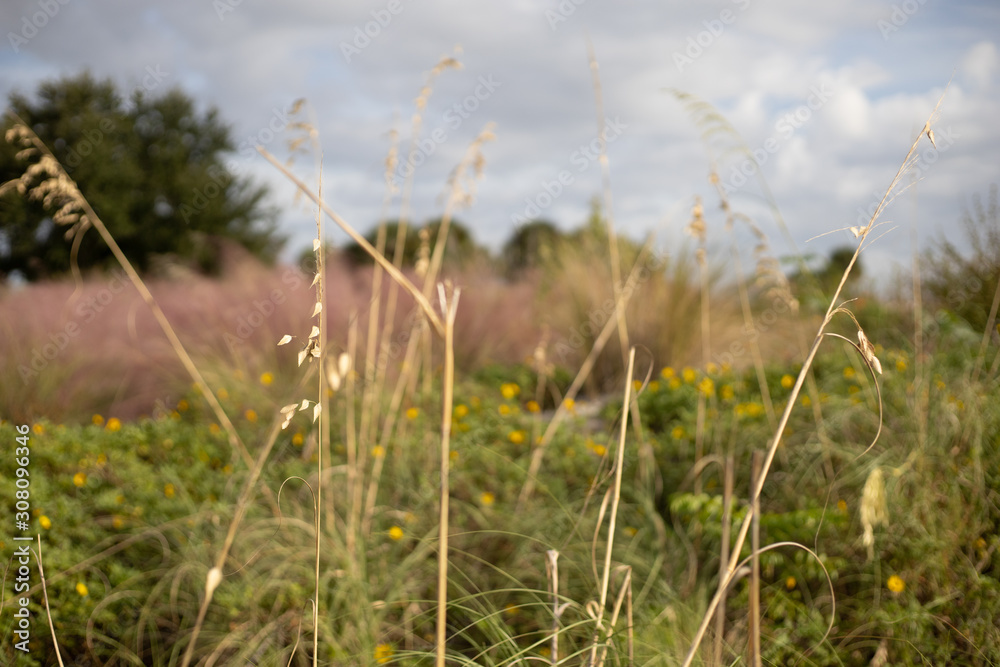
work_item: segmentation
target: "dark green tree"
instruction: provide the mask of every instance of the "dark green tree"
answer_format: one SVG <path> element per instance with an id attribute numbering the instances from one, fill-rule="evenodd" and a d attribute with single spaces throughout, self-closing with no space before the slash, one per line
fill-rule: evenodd
<path id="1" fill-rule="evenodd" d="M 556 257 L 564 240 L 563 235 L 554 224 L 546 220 L 532 220 L 518 228 L 505 244 L 502 251 L 503 262 L 508 278 L 515 278 L 527 269 L 538 268 L 553 261 Z"/>
<path id="2" fill-rule="evenodd" d="M 443 262 L 446 267 L 463 267 L 490 261 L 488 252 L 476 244 L 468 228 L 460 222 L 453 219 L 449 225 L 448 235 Z M 432 254 L 440 225 L 440 218 L 429 221 L 420 226 L 408 226 L 403 253 L 403 266 L 414 266 L 420 255 L 421 242 L 421 232 L 427 230 L 427 250 Z M 359 265 L 372 263 L 372 258 L 357 244 L 352 242 L 344 247 L 344 254 L 352 263 Z M 384 254 L 390 261 L 394 259 L 398 227 L 398 220 L 386 222 L 386 240 Z M 378 232 L 377 228 L 370 231 L 365 237 L 374 247 Z"/>
<path id="3" fill-rule="evenodd" d="M 129 100 L 122 99 L 111 80 L 97 81 L 87 72 L 79 76 L 41 83 L 34 100 L 16 92 L 9 98 L 9 110 L 27 124 L 48 147 L 71 176 L 128 257 L 141 270 L 148 269 L 155 257 L 165 255 L 210 273 L 219 267 L 218 240 L 230 238 L 264 261 L 272 260 L 283 242 L 275 233 L 275 212 L 264 206 L 265 189 L 254 185 L 227 165 L 225 158 L 235 150 L 230 131 L 214 108 L 200 114 L 192 100 L 176 88 L 156 97 L 137 90 Z M 10 192 L 0 199 L 0 279 L 17 270 L 29 280 L 60 275 L 71 269 L 70 244 L 64 238 L 65 229 L 55 226 L 42 202 Z M 77 261 L 81 269 L 108 267 L 115 260 L 101 238 L 91 229 L 80 243 Z M 0 183 L 20 177 L 30 163 L 15 157 L 20 148 L 0 141 Z M 5 132 L 17 121 L 9 112 L 2 123 Z"/>

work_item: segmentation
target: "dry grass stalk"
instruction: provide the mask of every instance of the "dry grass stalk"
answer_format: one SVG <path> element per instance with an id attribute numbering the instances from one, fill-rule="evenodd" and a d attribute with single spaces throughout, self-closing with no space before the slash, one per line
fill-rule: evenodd
<path id="1" fill-rule="evenodd" d="M 599 603 L 591 652 L 591 665 L 597 665 L 597 655 L 603 618 L 605 613 L 611 572 L 611 563 L 620 499 L 624 461 L 625 442 L 628 425 L 628 411 L 623 410 L 616 456 L 613 487 L 610 491 L 611 497 L 611 508 L 609 520 L 607 543 L 605 553 Z M 635 359 L 635 347 L 629 350 L 623 406 L 629 406 L 632 401 L 632 381 Z"/>
<path id="2" fill-rule="evenodd" d="M 412 118 L 410 144 L 407 156 L 408 164 L 412 165 L 420 149 L 418 144 L 423 120 L 423 114 L 433 90 L 434 83 L 439 75 L 449 69 L 459 69 L 463 66 L 455 57 L 445 56 L 430 71 L 426 81 L 415 101 L 415 111 Z M 410 169 L 405 179 L 400 202 L 400 211 L 397 224 L 394 255 L 392 259 L 392 265 L 398 272 L 402 267 L 408 226 L 409 208 L 416 169 Z M 387 300 L 386 315 L 380 348 L 384 351 L 389 349 L 398 302 L 398 291 L 400 284 L 395 279 L 389 286 Z M 456 47 L 455 54 L 460 54 L 460 47 Z M 439 327 L 438 334 L 443 336 L 443 332 Z"/>
<path id="3" fill-rule="evenodd" d="M 760 626 L 761 619 L 760 610 L 760 506 L 759 495 L 754 495 L 752 499 L 751 560 L 750 600 L 749 609 L 750 651 L 753 667 L 761 667 L 762 663 L 761 653 Z M 759 449 L 753 452 L 751 484 L 752 488 L 756 486 L 757 479 L 761 472 L 761 453 Z"/>
<path id="4" fill-rule="evenodd" d="M 546 571 L 552 598 L 552 622 L 550 642 L 550 665 L 556 665 L 559 661 L 559 644 L 560 618 L 565 606 L 560 604 L 559 593 L 559 581 L 558 560 L 560 555 L 557 550 L 547 550 L 546 555 Z"/>
<path id="5" fill-rule="evenodd" d="M 51 634 L 58 662 L 61 667 L 65 667 L 62 658 L 51 615 L 47 593 L 47 588 L 43 565 L 42 557 L 41 534 L 36 537 L 38 543 L 36 556 L 39 569 L 39 575 L 43 593 L 43 599 L 49 624 Z"/>
<path id="6" fill-rule="evenodd" d="M 734 483 L 734 461 L 732 455 L 728 455 L 725 459 L 724 466 L 723 501 L 720 547 L 719 581 L 723 581 L 726 575 L 725 568 L 729 560 L 729 556 L 732 515 L 732 499 Z M 714 665 L 721 665 L 725 630 L 725 613 L 726 591 L 724 590 L 717 612 L 714 641 Z"/>
<path id="7" fill-rule="evenodd" d="M 761 492 L 790 416 L 823 339 L 827 334 L 826 329 L 835 314 L 842 309 L 837 305 L 842 291 L 864 245 L 865 240 L 882 212 L 889 197 L 903 177 L 914 164 L 913 159 L 917 146 L 925 133 L 921 133 L 913 143 L 903 162 L 861 235 L 859 245 L 844 271 L 806 359 L 793 386 L 774 437 L 769 445 L 760 477 L 755 485 L 753 497 L 758 497 Z M 689 667 L 692 663 L 712 617 L 718 607 L 722 592 L 717 592 L 711 601 L 693 640 L 692 645 L 683 663 L 684 667 Z M 724 585 L 728 585 L 735 572 L 736 560 L 744 544 L 754 513 L 751 509 L 742 523 Z M 935 119 L 941 103 L 940 98 L 933 111 L 926 127 Z M 874 445 L 873 441 L 866 452 Z"/>
<path id="8" fill-rule="evenodd" d="M 617 237 L 614 225 L 614 217 L 612 195 L 610 180 L 610 165 L 607 153 L 606 133 L 602 89 L 599 72 L 599 67 L 592 44 L 588 39 L 588 57 L 595 97 L 595 106 L 597 117 L 599 156 L 602 172 L 602 188 L 604 204 L 604 214 L 607 228 L 612 279 L 615 299 L 619 299 L 622 288 L 620 260 Z M 628 356 L 630 347 L 627 326 L 623 312 L 618 312 L 616 316 L 623 363 Z"/>
<path id="9" fill-rule="evenodd" d="M 445 363 L 443 385 L 440 461 L 440 498 L 439 521 L 438 578 L 438 592 L 436 667 L 445 667 L 447 617 L 448 536 L 450 441 L 450 435 L 452 422 L 454 375 L 454 328 L 461 289 L 455 288 L 447 295 L 445 285 L 439 285 L 439 296 L 441 309 L 445 316 Z"/>

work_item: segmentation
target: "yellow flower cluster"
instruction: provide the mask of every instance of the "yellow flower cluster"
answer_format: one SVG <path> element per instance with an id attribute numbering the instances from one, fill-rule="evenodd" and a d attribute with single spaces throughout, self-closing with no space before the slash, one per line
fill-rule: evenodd
<path id="1" fill-rule="evenodd" d="M 608 452 L 605 446 L 600 444 L 595 443 L 592 439 L 588 438 L 585 443 L 587 448 L 596 455 L 602 457 Z"/>
<path id="2" fill-rule="evenodd" d="M 374 654 L 374 658 L 378 664 L 385 664 L 390 661 L 394 653 L 394 651 L 391 645 L 386 643 L 380 643 L 375 647 Z"/>
<path id="3" fill-rule="evenodd" d="M 737 417 L 744 417 L 755 418 L 764 414 L 765 410 L 762 404 L 755 402 L 746 402 L 737 404 L 734 410 Z"/>
<path id="4" fill-rule="evenodd" d="M 515 383 L 505 383 L 501 385 L 501 392 L 505 400 L 512 400 L 520 394 L 520 387 Z"/>

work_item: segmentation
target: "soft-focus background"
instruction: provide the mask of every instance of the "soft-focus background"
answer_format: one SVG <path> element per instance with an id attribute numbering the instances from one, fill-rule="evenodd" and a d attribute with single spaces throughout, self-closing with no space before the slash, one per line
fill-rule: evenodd
<path id="1" fill-rule="evenodd" d="M 919 244 L 953 226 L 971 195 L 1000 180 L 1000 131 L 994 119 L 1000 116 L 1000 7 L 990 2 L 873 2 L 802 3 L 783 0 L 743 0 L 704 3 L 577 0 L 489 3 L 378 1 L 334 3 L 299 0 L 277 4 L 255 0 L 204 0 L 188 3 L 76 0 L 52 3 L 18 0 L 4 3 L 0 15 L 8 40 L 0 54 L 0 97 L 14 90 L 31 95 L 40 80 L 90 69 L 99 79 L 110 75 L 123 89 L 180 87 L 203 106 L 216 105 L 238 139 L 283 154 L 286 137 L 263 132 L 300 96 L 311 102 L 324 151 L 327 199 L 362 231 L 377 223 L 384 188 L 383 164 L 393 126 L 408 138 L 412 103 L 434 63 L 461 44 L 464 70 L 440 77 L 424 117 L 426 136 L 441 128 L 445 140 L 427 146 L 427 158 L 417 170 L 413 208 L 416 220 L 436 215 L 444 180 L 470 141 L 488 121 L 496 121 L 498 141 L 487 149 L 487 175 L 466 221 L 479 242 L 498 249 L 533 202 L 547 204 L 544 185 L 569 170 L 573 182 L 540 213 L 566 229 L 580 224 L 601 184 L 598 163 L 577 153 L 598 131 L 586 47 L 589 38 L 601 68 L 606 116 L 623 127 L 609 147 L 618 228 L 636 237 L 657 229 L 666 244 L 676 239 L 695 194 L 709 195 L 708 161 L 692 122 L 667 89 L 687 91 L 715 105 L 733 124 L 751 150 L 771 146 L 761 166 L 799 250 L 822 255 L 850 238 L 845 232 L 806 243 L 818 234 L 854 225 L 886 187 L 905 151 L 950 81 L 938 128 L 940 155 L 924 154 L 919 184 L 885 216 L 903 226 L 903 234 L 871 248 L 869 270 L 885 277 L 894 263 L 909 263 L 912 228 Z M 308 214 L 286 206 L 292 188 L 250 150 L 231 156 L 241 171 L 272 185 L 291 256 L 308 245 L 312 229 Z M 766 211 L 755 179 L 742 185 L 728 164 L 720 173 L 746 211 Z M 772 225 L 778 256 L 795 252 Z"/>

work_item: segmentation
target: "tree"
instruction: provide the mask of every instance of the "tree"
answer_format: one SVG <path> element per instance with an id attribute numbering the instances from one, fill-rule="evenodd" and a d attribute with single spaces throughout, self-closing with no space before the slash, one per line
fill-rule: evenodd
<path id="1" fill-rule="evenodd" d="M 508 277 L 513 279 L 527 270 L 540 267 L 556 258 L 561 244 L 565 242 L 563 235 L 554 224 L 546 220 L 538 219 L 529 222 L 519 227 L 503 246 L 502 255 Z"/>
<path id="2" fill-rule="evenodd" d="M 217 239 L 232 239 L 266 262 L 273 259 L 282 242 L 275 234 L 275 212 L 263 206 L 266 191 L 240 176 L 224 159 L 235 147 L 229 131 L 214 108 L 200 115 L 193 101 L 176 88 L 154 98 L 139 90 L 126 102 L 110 80 L 96 81 L 88 72 L 78 76 L 40 84 L 35 101 L 15 92 L 9 98 L 9 109 L 34 131 L 69 173 L 128 257 L 141 270 L 148 269 L 156 255 L 169 255 L 209 272 L 218 268 Z M 10 192 L 0 199 L 0 279 L 16 271 L 30 280 L 59 275 L 71 269 L 70 246 L 42 203 Z M 81 269 L 106 267 L 114 261 L 109 250 L 93 230 L 84 236 L 76 259 Z M 0 183 L 19 178 L 29 164 L 15 157 L 20 148 L 0 141 Z M 2 128 L 5 132 L 17 121 L 8 113 Z"/>
<path id="3" fill-rule="evenodd" d="M 444 266 L 456 268 L 489 262 L 488 253 L 477 245 L 467 227 L 453 218 L 449 224 L 448 232 L 443 261 Z M 426 248 L 428 253 L 433 253 L 440 225 L 440 218 L 428 221 L 421 226 L 408 228 L 403 251 L 403 266 L 414 266 L 420 256 L 422 242 L 421 233 L 425 231 L 427 240 Z M 369 254 L 356 243 L 352 242 L 343 248 L 345 256 L 355 265 L 371 264 L 373 261 Z M 391 262 L 394 258 L 398 226 L 398 221 L 393 220 L 386 223 L 386 240 L 384 254 Z M 365 237 L 374 247 L 376 243 L 378 229 L 373 229 Z"/>

